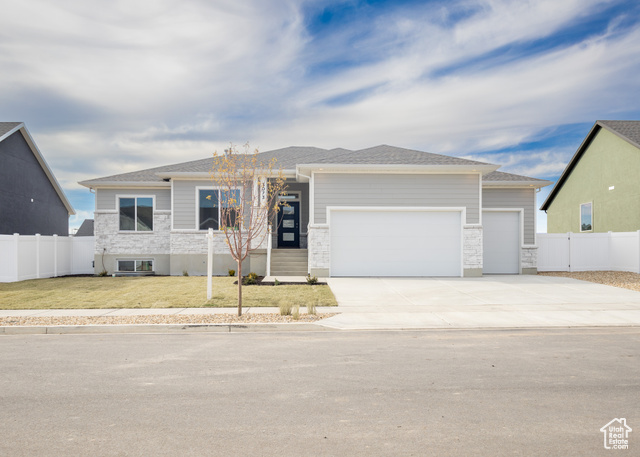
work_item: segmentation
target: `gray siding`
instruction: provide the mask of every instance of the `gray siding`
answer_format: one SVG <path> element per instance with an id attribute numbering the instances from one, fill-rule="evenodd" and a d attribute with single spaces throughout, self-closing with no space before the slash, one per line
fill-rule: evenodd
<path id="1" fill-rule="evenodd" d="M 129 188 L 125 188 L 121 189 L 96 189 L 95 197 L 96 201 L 96 210 L 116 210 L 116 195 L 155 196 L 155 200 L 156 210 L 171 210 L 171 193 L 170 188 L 164 189 L 151 189 Z"/>
<path id="2" fill-rule="evenodd" d="M 515 189 L 483 189 L 483 208 L 520 208 L 524 209 L 524 244 L 531 245 L 535 244 L 535 227 L 534 223 L 535 217 L 535 189 Z"/>
<path id="3" fill-rule="evenodd" d="M 214 183 L 210 180 L 173 180 L 173 229 L 184 230 L 182 229 L 193 230 L 197 230 L 196 219 L 196 204 L 197 200 L 196 193 L 196 187 L 216 187 Z M 251 198 L 251 189 L 247 189 L 247 198 Z M 246 214 L 250 213 L 247 206 Z"/>
<path id="4" fill-rule="evenodd" d="M 315 223 L 326 223 L 326 206 L 357 206 L 424 207 L 467 207 L 467 223 L 479 223 L 479 174 L 334 174 L 316 173 L 314 177 L 314 187 Z"/>
<path id="5" fill-rule="evenodd" d="M 0 142 L 0 234 L 8 234 L 19 233 L 25 235 L 35 234 L 68 236 L 68 211 L 45 172 L 25 140 L 21 132 L 17 131 Z"/>
<path id="6" fill-rule="evenodd" d="M 210 180 L 195 181 L 185 180 L 173 180 L 173 229 L 189 229 L 193 230 L 197 229 L 196 222 L 196 187 L 214 187 Z"/>

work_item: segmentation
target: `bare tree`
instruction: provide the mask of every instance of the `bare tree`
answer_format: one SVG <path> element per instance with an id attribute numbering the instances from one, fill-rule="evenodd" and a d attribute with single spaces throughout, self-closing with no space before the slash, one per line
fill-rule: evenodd
<path id="1" fill-rule="evenodd" d="M 270 213 L 279 211 L 278 196 L 286 189 L 285 180 L 281 169 L 276 169 L 276 160 L 261 161 L 257 150 L 251 151 L 248 143 L 244 145 L 244 151 L 239 151 L 232 143 L 229 149 L 223 154 L 214 153 L 214 163 L 211 173 L 211 179 L 219 191 L 220 218 L 219 229 L 224 232 L 231 255 L 237 264 L 238 288 L 238 316 L 242 316 L 242 263 L 252 251 L 263 248 L 268 235 Z"/>

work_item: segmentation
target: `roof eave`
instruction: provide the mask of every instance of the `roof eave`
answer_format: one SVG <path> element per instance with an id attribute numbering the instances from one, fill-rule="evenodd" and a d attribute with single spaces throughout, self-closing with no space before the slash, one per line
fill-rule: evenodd
<path id="1" fill-rule="evenodd" d="M 102 188 L 129 188 L 133 187 L 148 188 L 158 188 L 171 187 L 171 183 L 163 181 L 108 181 L 94 182 L 90 180 L 88 181 L 82 181 L 77 183 L 83 186 L 91 189 Z"/>
<path id="2" fill-rule="evenodd" d="M 9 131 L 4 134 L 0 136 L 0 141 L 2 141 L 10 136 L 17 131 L 24 127 L 24 123 L 18 123 L 16 126 Z"/>
<path id="3" fill-rule="evenodd" d="M 623 139 L 632 145 L 640 149 L 640 144 L 617 131 L 612 129 L 608 126 L 604 124 L 599 121 L 595 122 L 602 128 L 603 128 L 611 133 L 612 133 Z"/>
<path id="4" fill-rule="evenodd" d="M 540 208 L 543 211 L 547 211 L 559 191 L 586 149 L 592 141 L 599 130 L 603 127 L 600 122 L 596 121 L 579 147 L 570 160 L 552 189 Z M 606 129 L 610 131 L 612 130 Z"/>
<path id="5" fill-rule="evenodd" d="M 66 208 L 69 215 L 75 215 L 76 213 L 74 209 L 56 178 L 30 134 L 24 123 L 23 122 L 1 137 L 0 141 L 4 140 L 5 138 L 19 130 L 49 180 L 60 199 Z"/>
<path id="6" fill-rule="evenodd" d="M 553 183 L 551 181 L 542 180 L 540 181 L 483 181 L 482 186 L 484 188 L 540 188 L 545 187 Z"/>

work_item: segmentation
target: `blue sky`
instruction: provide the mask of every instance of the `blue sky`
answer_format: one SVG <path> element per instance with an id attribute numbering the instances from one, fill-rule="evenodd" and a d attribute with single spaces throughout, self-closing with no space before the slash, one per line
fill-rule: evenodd
<path id="1" fill-rule="evenodd" d="M 70 221 L 74 228 L 93 213 L 93 194 L 76 183 L 85 179 L 206 157 L 232 143 L 248 142 L 263 151 L 293 145 L 358 148 L 387 144 L 502 164 L 501 170 L 555 181 L 596 119 L 640 119 L 640 2 L 608 0 L 321 1 L 207 0 L 56 1 L 23 0 L 4 5 L 0 26 L 0 121 L 24 121 L 79 214 Z M 544 232 L 547 219 L 540 213 L 539 229 Z M 540 204 L 551 187 L 539 193 Z"/>

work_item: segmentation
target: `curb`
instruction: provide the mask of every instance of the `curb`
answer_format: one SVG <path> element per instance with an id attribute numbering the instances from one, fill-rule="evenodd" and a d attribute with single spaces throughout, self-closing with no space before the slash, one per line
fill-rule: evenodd
<path id="1" fill-rule="evenodd" d="M 116 324 L 109 325 L 47 326 L 0 326 L 0 335 L 49 334 L 111 334 L 134 333 L 230 333 L 302 331 L 324 332 L 339 331 L 339 330 L 320 326 L 313 323 L 280 323 L 268 324 L 262 323 L 256 324 L 249 323 L 245 324 L 126 324 L 122 325 Z"/>

